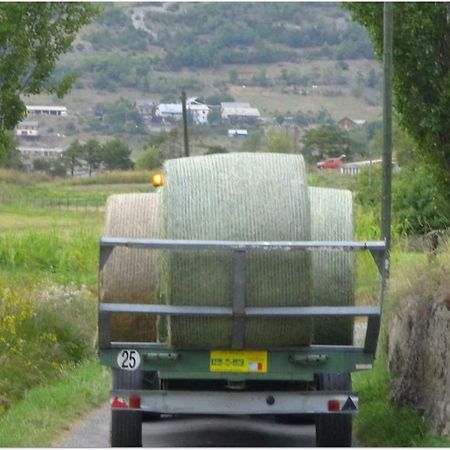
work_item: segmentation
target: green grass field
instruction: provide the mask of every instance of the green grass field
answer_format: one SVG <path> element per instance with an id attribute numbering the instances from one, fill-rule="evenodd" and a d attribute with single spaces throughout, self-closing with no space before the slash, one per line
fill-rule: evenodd
<path id="1" fill-rule="evenodd" d="M 128 192 L 150 192 L 153 188 L 149 185 L 150 173 L 112 173 L 88 179 L 70 179 L 51 181 L 43 177 L 0 171 L 0 407 L 0 414 L 22 399 L 30 388 L 39 385 L 45 385 L 54 379 L 65 375 L 68 369 L 96 355 L 98 241 L 102 232 L 105 201 L 108 195 Z"/>

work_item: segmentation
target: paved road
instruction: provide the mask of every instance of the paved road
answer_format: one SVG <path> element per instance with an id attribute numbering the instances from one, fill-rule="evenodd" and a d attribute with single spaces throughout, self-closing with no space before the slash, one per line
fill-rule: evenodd
<path id="1" fill-rule="evenodd" d="M 311 447 L 315 445 L 315 430 L 313 425 L 289 425 L 276 422 L 274 418 L 234 418 L 212 417 L 205 418 L 195 417 L 168 417 L 152 423 L 143 423 L 143 447 L 150 447 L 248 447 Z M 66 433 L 55 442 L 54 447 L 66 448 L 75 447 L 109 447 L 109 406 L 107 405 L 93 412 L 77 423 Z"/>

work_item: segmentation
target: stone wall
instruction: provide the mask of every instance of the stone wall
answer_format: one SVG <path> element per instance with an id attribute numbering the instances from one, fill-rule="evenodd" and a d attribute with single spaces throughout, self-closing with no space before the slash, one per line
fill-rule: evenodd
<path id="1" fill-rule="evenodd" d="M 391 394 L 393 401 L 400 404 L 411 406 L 420 411 L 429 423 L 432 430 L 450 438 L 450 291 L 447 291 L 433 299 L 423 299 L 413 296 L 408 297 L 393 313 L 388 327 L 388 360 L 391 379 Z"/>

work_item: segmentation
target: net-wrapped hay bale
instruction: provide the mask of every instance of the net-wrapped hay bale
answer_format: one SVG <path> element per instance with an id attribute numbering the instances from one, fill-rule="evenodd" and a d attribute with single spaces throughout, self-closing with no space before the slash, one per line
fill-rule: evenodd
<path id="1" fill-rule="evenodd" d="M 313 303 L 317 306 L 347 306 L 354 305 L 354 263 L 355 256 L 353 252 L 337 250 L 321 250 L 312 252 L 313 292 Z M 351 191 L 334 189 L 310 187 L 309 192 L 311 211 L 311 240 L 322 241 L 353 241 L 353 214 L 352 195 Z M 351 345 L 353 341 L 353 318 L 314 318 L 314 325 L 313 342 L 317 344 L 330 345 Z"/>
<path id="2" fill-rule="evenodd" d="M 151 249 L 141 249 L 121 247 L 115 247 L 99 275 L 99 301 L 106 303 L 119 303 L 148 304 L 157 303 L 158 288 L 160 271 L 159 252 Z M 140 238 L 161 238 L 160 195 L 153 193 L 129 194 L 113 195 L 107 198 L 106 213 L 103 235 L 109 237 Z M 156 320 L 155 316 L 140 314 L 114 314 L 112 318 L 112 341 L 156 341 Z"/>
<path id="3" fill-rule="evenodd" d="M 165 161 L 165 183 L 163 199 L 167 238 L 182 239 L 269 241 L 310 240 L 309 205 L 303 158 L 299 155 L 234 153 L 213 155 Z M 167 257 L 163 279 L 165 295 L 169 304 L 190 305 L 232 306 L 233 296 L 232 251 L 203 251 L 170 252 Z M 310 305 L 311 301 L 311 276 L 310 257 L 307 252 L 268 251 L 264 252 L 249 251 L 247 255 L 246 302 L 248 306 Z M 171 317 L 169 321 L 169 339 L 172 346 L 182 348 L 230 348 L 232 340 L 232 320 L 224 318 L 192 318 Z M 306 319 L 251 318 L 246 320 L 245 348 L 262 348 L 292 345 L 305 345 L 310 342 L 312 320 Z"/>

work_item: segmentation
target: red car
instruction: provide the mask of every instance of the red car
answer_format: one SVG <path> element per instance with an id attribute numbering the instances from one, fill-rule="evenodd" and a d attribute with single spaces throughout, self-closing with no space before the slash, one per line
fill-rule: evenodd
<path id="1" fill-rule="evenodd" d="M 334 158 L 328 158 L 323 161 L 321 161 L 317 163 L 317 167 L 320 169 L 338 169 L 342 167 L 343 165 L 342 159 L 346 156 L 344 155 L 340 156 L 342 157 Z"/>

